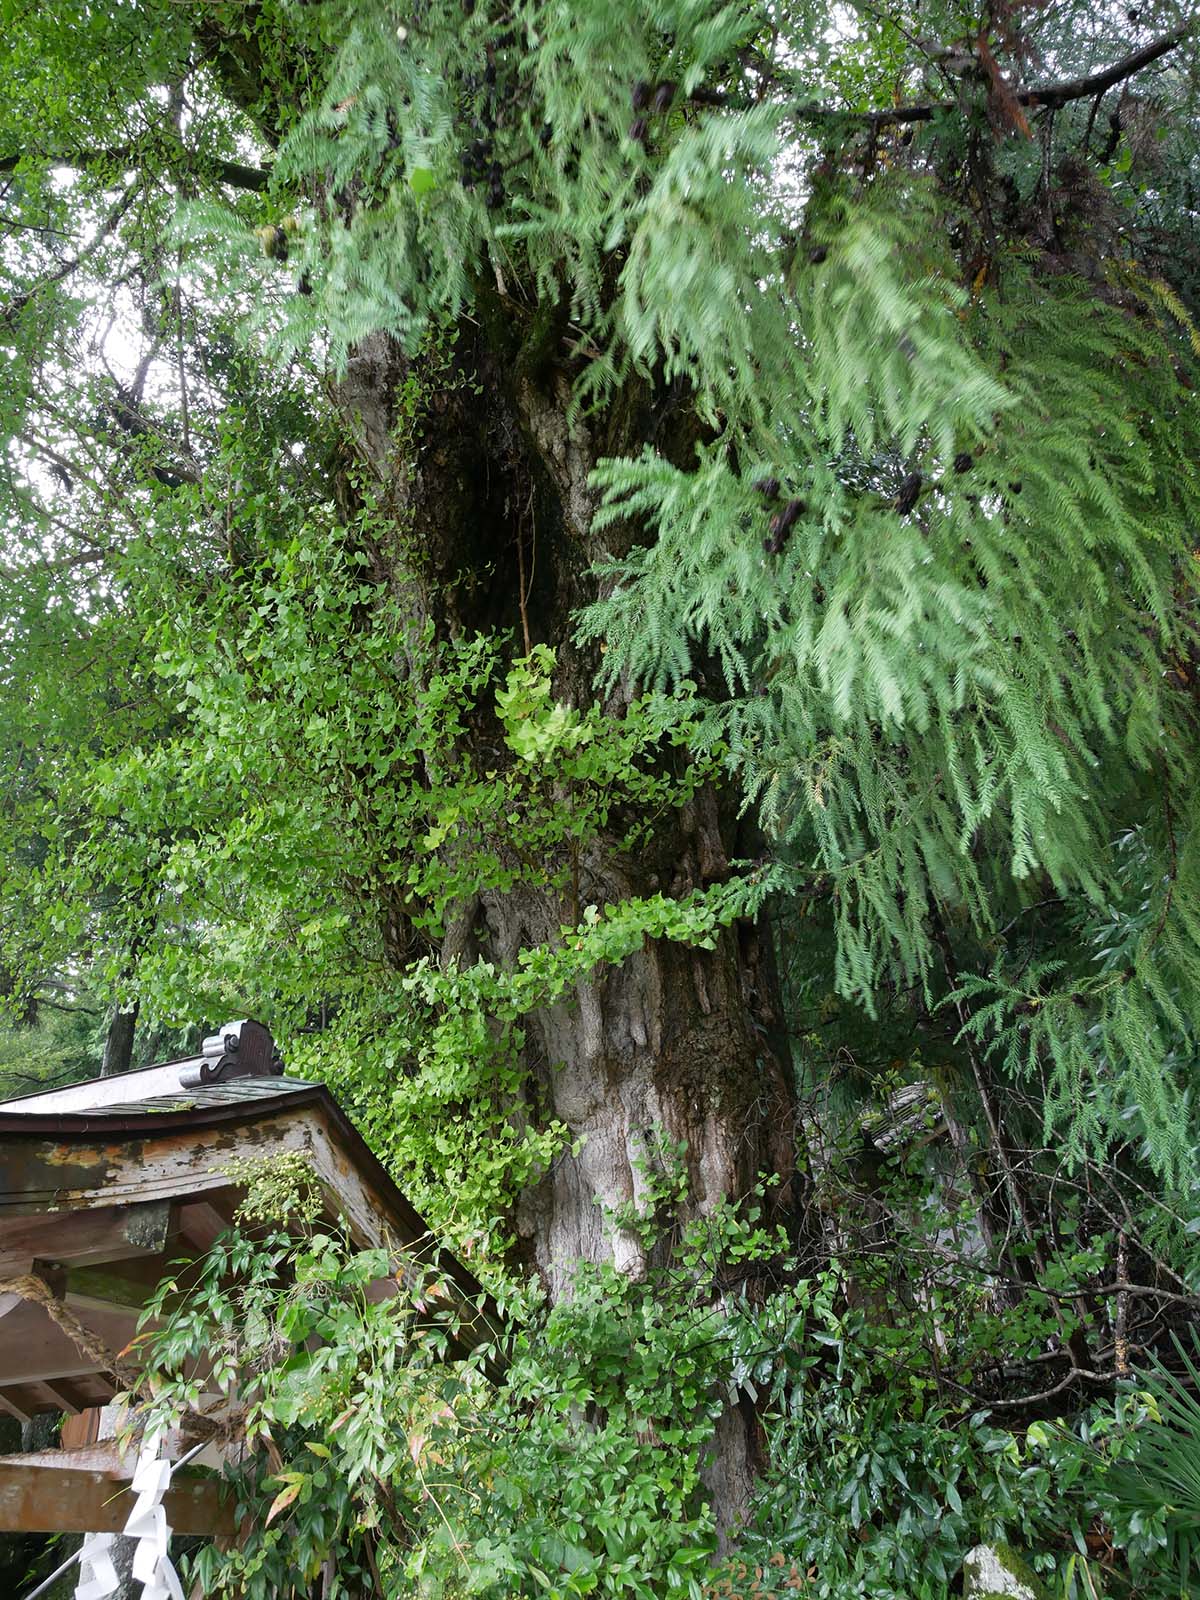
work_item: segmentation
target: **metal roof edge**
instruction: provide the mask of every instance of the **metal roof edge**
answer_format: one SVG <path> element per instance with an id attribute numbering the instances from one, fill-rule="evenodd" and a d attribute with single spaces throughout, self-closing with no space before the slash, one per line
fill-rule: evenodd
<path id="1" fill-rule="evenodd" d="M 82 1089 L 88 1085 L 104 1083 L 108 1084 L 124 1083 L 132 1079 L 160 1071 L 167 1068 L 180 1067 L 201 1058 L 194 1054 L 161 1062 L 156 1062 L 103 1077 L 96 1075 L 66 1083 L 48 1083 L 45 1087 L 22 1094 L 7 1097 L 0 1101 L 0 1115 L 9 1106 L 43 1098 L 49 1095 Z"/>

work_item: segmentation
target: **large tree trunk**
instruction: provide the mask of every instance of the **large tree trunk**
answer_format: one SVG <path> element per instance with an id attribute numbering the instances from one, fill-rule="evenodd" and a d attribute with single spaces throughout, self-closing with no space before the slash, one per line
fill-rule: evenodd
<path id="1" fill-rule="evenodd" d="M 712 952 L 657 940 L 621 964 L 579 982 L 573 999 L 530 1019 L 525 1050 L 525 1114 L 537 1122 L 556 1117 L 580 1138 L 521 1199 L 516 1220 L 523 1253 L 556 1298 L 568 1292 L 577 1262 L 612 1262 L 631 1275 L 649 1267 L 638 1236 L 613 1224 L 612 1212 L 637 1199 L 657 1133 L 686 1146 L 694 1214 L 747 1194 L 764 1172 L 780 1178 L 775 1200 L 782 1212 L 792 1207 L 793 1091 L 786 1049 L 780 1044 L 773 964 L 761 929 L 743 923 L 725 932 Z M 446 635 L 493 628 L 511 629 L 519 654 L 528 642 L 552 644 L 557 652 L 556 696 L 579 706 L 592 703 L 594 666 L 571 646 L 574 610 L 595 596 L 592 562 L 603 553 L 593 533 L 588 473 L 600 455 L 633 453 L 649 437 L 664 448 L 689 449 L 695 437 L 685 405 L 644 392 L 625 396 L 600 423 L 568 429 L 569 376 L 545 358 L 537 370 L 497 312 L 491 336 L 465 328 L 456 353 L 464 371 L 432 380 L 415 447 L 394 446 L 394 404 L 409 367 L 384 335 L 366 340 L 351 363 L 338 399 L 373 478 L 408 532 L 406 559 L 379 575 L 402 589 L 409 607 Z M 612 838 L 593 841 L 578 864 L 579 901 L 600 905 L 655 892 L 677 897 L 727 874 L 729 856 L 744 853 L 733 797 L 708 788 L 666 819 L 637 855 Z M 513 965 L 522 947 L 556 943 L 561 926 L 579 915 L 557 888 L 530 886 L 479 897 L 448 932 L 444 955 Z M 755 1423 L 749 1407 L 730 1410 L 720 1425 L 708 1484 L 721 1525 L 733 1527 L 746 1501 L 755 1464 Z M 398 907 L 384 911 L 400 961 L 406 952 Z M 631 691 L 625 688 L 606 708 L 619 715 Z"/>
<path id="2" fill-rule="evenodd" d="M 371 480 L 376 532 L 381 511 L 396 517 L 393 546 L 371 547 L 377 578 L 393 584 L 414 620 L 432 623 L 442 638 L 509 629 L 519 645 L 549 643 L 557 652 L 556 696 L 577 706 L 592 704 L 596 662 L 573 647 L 575 610 L 596 597 L 593 564 L 636 536 L 636 530 L 594 532 L 589 474 L 601 457 L 636 455 L 647 442 L 678 460 L 689 459 L 701 432 L 684 387 L 630 381 L 601 415 L 567 425 L 572 386 L 580 359 L 569 352 L 567 308 L 514 301 L 497 281 L 477 278 L 471 316 L 460 324 L 450 372 L 432 360 L 423 374 L 424 412 L 413 423 L 409 363 L 390 336 L 379 332 L 361 341 L 334 393 L 359 462 L 342 483 Z M 556 1297 L 567 1293 L 576 1263 L 611 1261 L 630 1274 L 647 1269 L 638 1240 L 605 1219 L 637 1194 L 650 1136 L 657 1131 L 687 1148 L 695 1213 L 746 1195 L 763 1173 L 779 1178 L 772 1200 L 780 1217 L 794 1216 L 794 1089 L 766 930 L 743 924 L 727 931 L 711 953 L 661 942 L 577 985 L 574 1003 L 545 1011 L 526 1029 L 524 1113 L 537 1124 L 556 1117 L 583 1140 L 523 1195 L 515 1222 L 525 1258 Z M 729 856 L 756 854 L 748 840 L 739 848 L 736 797 L 709 790 L 665 822 L 635 857 L 616 838 L 595 840 L 578 867 L 579 899 L 600 906 L 631 895 L 683 894 L 724 874 Z M 516 893 L 481 895 L 447 930 L 442 960 L 480 956 L 509 965 L 523 947 L 554 941 L 570 915 L 558 890 L 527 885 Z M 719 1524 L 732 1529 L 747 1499 L 756 1462 L 756 1423 L 750 1405 L 730 1409 L 719 1423 L 709 1485 Z M 262 116 L 257 45 L 217 29 L 201 30 L 213 69 L 270 140 L 275 122 Z M 402 903 L 381 905 L 380 922 L 398 965 L 415 948 Z M 480 729 L 484 769 L 496 763 L 495 725 Z M 634 689 L 626 685 L 608 708 L 618 716 Z"/>

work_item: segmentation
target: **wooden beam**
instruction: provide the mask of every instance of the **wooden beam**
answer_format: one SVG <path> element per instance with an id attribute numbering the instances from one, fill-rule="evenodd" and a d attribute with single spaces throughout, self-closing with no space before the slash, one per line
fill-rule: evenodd
<path id="1" fill-rule="evenodd" d="M 28 1466 L 52 1469 L 97 1472 L 113 1478 L 123 1485 L 131 1480 L 138 1456 L 137 1445 L 122 1451 L 117 1437 L 110 1435 L 73 1448 L 56 1448 L 0 1455 L 0 1466 Z M 189 1443 L 178 1429 L 170 1429 L 163 1441 L 168 1458 L 176 1459 L 184 1453 Z"/>
<path id="2" fill-rule="evenodd" d="M 95 1407 L 97 1402 L 94 1396 L 89 1393 L 86 1387 L 82 1387 L 72 1381 L 60 1379 L 55 1382 L 54 1387 L 70 1404 L 73 1409 L 72 1414 L 82 1414 Z"/>
<path id="3" fill-rule="evenodd" d="M 87 1265 L 162 1253 L 166 1249 L 171 1213 L 167 1202 L 158 1200 L 143 1204 L 108 1205 L 90 1209 L 65 1209 L 37 1215 L 6 1216 L 0 1207 L 0 1275 L 27 1269 L 34 1258 L 59 1260 L 74 1265 Z"/>
<path id="4" fill-rule="evenodd" d="M 43 1464 L 30 1465 L 29 1461 L 10 1457 L 0 1461 L 0 1533 L 36 1532 L 122 1532 L 134 1502 L 128 1483 L 105 1472 Z M 231 1535 L 237 1530 L 232 1499 L 223 1500 L 219 1481 L 183 1473 L 174 1479 L 163 1501 L 168 1521 L 175 1533 L 208 1536 Z"/>
<path id="5" fill-rule="evenodd" d="M 70 1414 L 77 1414 L 82 1408 L 77 1399 L 72 1393 L 69 1385 L 61 1380 L 55 1385 L 43 1379 L 38 1386 L 49 1395 L 52 1408 Z"/>
<path id="6" fill-rule="evenodd" d="M 220 1235 L 228 1229 L 229 1223 L 216 1204 L 217 1196 L 213 1194 L 208 1200 L 182 1204 L 178 1207 L 178 1224 L 185 1239 L 199 1255 L 206 1254 Z"/>
<path id="7" fill-rule="evenodd" d="M 31 1420 L 31 1414 L 16 1405 L 0 1388 L 0 1410 L 24 1424 Z"/>

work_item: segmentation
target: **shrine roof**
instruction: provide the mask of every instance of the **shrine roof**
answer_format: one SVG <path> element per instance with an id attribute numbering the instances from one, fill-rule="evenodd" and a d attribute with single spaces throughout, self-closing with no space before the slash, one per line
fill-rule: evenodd
<path id="1" fill-rule="evenodd" d="M 114 1391 L 111 1376 L 96 1359 L 77 1349 L 42 1309 L 9 1286 L 23 1275 L 35 1275 L 112 1352 L 127 1344 L 154 1284 L 182 1260 L 197 1260 L 238 1217 L 241 1163 L 299 1156 L 317 1183 L 327 1221 L 340 1220 L 354 1247 L 399 1250 L 436 1270 L 465 1317 L 457 1344 L 466 1349 L 495 1332 L 491 1308 L 474 1276 L 441 1246 L 324 1084 L 284 1077 L 269 1032 L 254 1022 L 229 1025 L 205 1041 L 198 1056 L 0 1102 L 0 1410 L 23 1416 L 49 1408 L 71 1411 L 96 1404 Z"/>

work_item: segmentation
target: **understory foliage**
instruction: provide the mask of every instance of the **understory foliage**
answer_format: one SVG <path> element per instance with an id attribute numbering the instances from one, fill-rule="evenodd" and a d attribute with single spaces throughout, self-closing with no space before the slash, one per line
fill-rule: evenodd
<path id="1" fill-rule="evenodd" d="M 969 1548 L 984 1539 L 1029 1550 L 1054 1595 L 1099 1594 L 1116 1561 L 1138 1595 L 1174 1596 L 1175 1516 L 1152 1488 L 1156 1459 L 1131 1464 L 1167 1409 L 1151 1387 L 1131 1384 L 1074 1415 L 1013 1429 L 1004 1414 L 963 1406 L 964 1381 L 1022 1335 L 1036 1348 L 1055 1324 L 1044 1298 L 997 1326 L 983 1286 L 947 1272 L 906 1300 L 882 1297 L 895 1272 L 832 1259 L 807 1278 L 780 1231 L 762 1224 L 762 1194 L 679 1228 L 674 1209 L 684 1200 L 681 1152 L 660 1149 L 661 1163 L 625 1222 L 652 1244 L 675 1232 L 673 1262 L 636 1282 L 610 1268 L 580 1267 L 569 1299 L 551 1307 L 527 1290 L 471 1299 L 440 1269 L 405 1252 L 357 1251 L 313 1219 L 304 1172 L 248 1171 L 242 1232 L 219 1241 L 201 1267 L 161 1284 L 138 1340 L 154 1377 L 147 1426 L 174 1424 L 216 1389 L 235 1403 L 246 1448 L 230 1486 L 250 1534 L 229 1552 L 206 1547 L 193 1560 L 204 1593 L 256 1599 L 304 1593 L 333 1556 L 329 1600 L 354 1595 L 365 1581 L 381 1596 L 679 1596 L 792 1595 L 930 1600 L 947 1594 Z M 755 1398 L 769 1460 L 735 1556 L 720 1554 L 704 1478 L 717 1420 L 731 1391 Z M 913 1172 L 900 1163 L 890 1177 L 889 1200 L 920 1201 Z M 926 1357 L 931 1341 L 942 1351 L 932 1373 Z"/>
<path id="2" fill-rule="evenodd" d="M 163 1414 L 198 1402 L 188 1360 L 211 1351 L 252 1445 L 236 1488 L 253 1532 L 196 1560 L 205 1594 L 339 1594 L 938 1597 L 958 1592 L 966 1552 L 982 1539 L 1015 1545 L 1054 1596 L 1174 1598 L 1194 1582 L 1195 1365 L 1174 1335 L 1199 1309 L 1200 778 L 1195 708 L 1200 446 L 1196 54 L 1187 6 L 923 2 L 920 7 L 666 0 L 134 1 L 0 9 L 0 507 L 0 993 L 6 1087 L 98 1066 L 105 1021 L 137 1020 L 137 1061 L 237 1014 L 269 1022 L 293 1071 L 329 1082 L 413 1201 L 496 1295 L 504 1331 L 483 1333 L 421 1263 L 347 1250 L 333 1222 L 266 1192 L 192 1280 L 166 1283 L 148 1341 Z M 705 1016 L 704 952 L 725 952 L 753 1075 L 784 1059 L 797 1087 L 795 1186 L 696 1194 L 683 1151 L 650 1127 L 629 1210 L 601 1217 L 604 1238 L 636 1238 L 644 1273 L 555 1261 L 571 1291 L 551 1301 L 517 1264 L 520 1204 L 578 1154 L 628 1088 L 605 1051 L 577 1126 L 546 1102 L 561 1062 L 534 1060 L 533 1028 L 549 1015 L 582 1032 L 646 951 L 669 949 Z M 717 1517 L 712 1461 L 735 1423 L 758 1474 L 738 1518 Z M 686 1063 L 711 1118 L 765 1098 Z M 738 848 L 684 858 L 706 806 Z M 736 963 L 768 927 L 773 959 Z"/>

